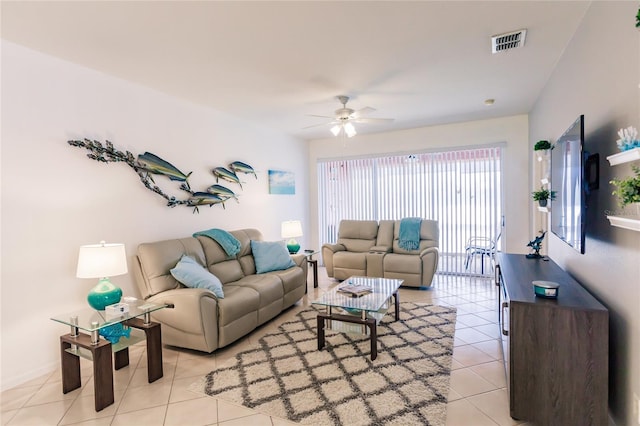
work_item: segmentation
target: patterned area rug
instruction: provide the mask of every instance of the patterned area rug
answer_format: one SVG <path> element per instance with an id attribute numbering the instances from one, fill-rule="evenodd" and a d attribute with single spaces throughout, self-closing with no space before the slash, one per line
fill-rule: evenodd
<path id="1" fill-rule="evenodd" d="M 325 350 L 317 351 L 316 318 L 318 310 L 313 307 L 300 311 L 294 320 L 283 323 L 276 332 L 264 336 L 255 349 L 244 351 L 191 386 L 191 390 L 252 408 L 265 414 L 304 424 L 323 425 L 445 425 L 456 312 L 455 308 L 405 302 L 401 306 L 400 321 L 393 321 L 393 311 L 386 315 L 378 326 L 378 358 L 371 362 L 369 342 L 365 336 L 327 330 Z"/>

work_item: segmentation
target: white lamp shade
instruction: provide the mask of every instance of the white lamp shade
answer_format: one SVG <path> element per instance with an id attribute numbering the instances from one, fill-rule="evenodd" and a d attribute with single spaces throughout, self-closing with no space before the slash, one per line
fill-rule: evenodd
<path id="1" fill-rule="evenodd" d="M 303 235 L 301 221 L 295 220 L 289 221 L 282 222 L 281 229 L 281 238 L 292 238 L 299 237 Z"/>
<path id="2" fill-rule="evenodd" d="M 110 277 L 128 273 L 125 248 L 124 244 L 115 243 L 107 244 L 104 241 L 99 244 L 81 246 L 79 252 L 76 277 L 81 278 L 99 278 Z"/>

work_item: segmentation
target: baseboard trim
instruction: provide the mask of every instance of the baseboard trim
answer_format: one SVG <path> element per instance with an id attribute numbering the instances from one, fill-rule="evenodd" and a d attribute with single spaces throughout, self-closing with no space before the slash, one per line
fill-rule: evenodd
<path id="1" fill-rule="evenodd" d="M 6 390 L 17 387 L 48 373 L 52 373 L 55 369 L 59 367 L 59 361 L 53 361 L 37 369 L 24 374 L 6 379 L 3 379 L 0 385 L 0 391 L 4 392 Z"/>

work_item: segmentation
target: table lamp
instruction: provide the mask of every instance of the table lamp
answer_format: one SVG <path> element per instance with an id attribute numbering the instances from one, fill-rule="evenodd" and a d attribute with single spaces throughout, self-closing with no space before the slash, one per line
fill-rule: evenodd
<path id="1" fill-rule="evenodd" d="M 101 240 L 100 244 L 88 245 L 84 245 L 80 247 L 76 276 L 79 278 L 100 278 L 99 282 L 89 293 L 87 299 L 90 306 L 97 310 L 104 310 L 107 305 L 118 303 L 122 295 L 122 290 L 110 281 L 108 277 L 127 274 L 127 264 L 124 244 L 108 244 Z"/>
<path id="2" fill-rule="evenodd" d="M 281 237 L 284 239 L 289 239 L 287 243 L 287 248 L 290 254 L 295 254 L 299 251 L 300 247 L 299 243 L 294 238 L 303 236 L 301 222 L 297 220 L 293 220 L 289 221 L 282 222 L 281 229 Z"/>

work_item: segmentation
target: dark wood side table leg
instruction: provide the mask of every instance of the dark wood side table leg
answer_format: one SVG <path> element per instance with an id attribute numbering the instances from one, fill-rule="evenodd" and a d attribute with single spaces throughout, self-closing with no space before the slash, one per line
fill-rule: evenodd
<path id="1" fill-rule="evenodd" d="M 66 336 L 61 336 L 60 340 L 61 348 L 61 367 L 62 377 L 63 393 L 65 394 L 81 387 L 80 361 L 78 356 L 77 356 L 67 352 L 65 350 L 71 348 L 71 344 L 62 339 Z"/>
<path id="2" fill-rule="evenodd" d="M 145 328 L 147 347 L 148 378 L 148 382 L 151 383 L 163 377 L 163 358 L 162 353 L 161 330 L 161 325 L 158 323 L 154 323 L 148 327 L 150 328 Z"/>
<path id="3" fill-rule="evenodd" d="M 115 370 L 118 370 L 125 367 L 129 365 L 129 352 L 128 348 L 124 348 L 124 349 L 114 353 L 114 366 Z"/>
<path id="4" fill-rule="evenodd" d="M 372 318 L 362 319 L 351 316 L 336 314 L 318 313 L 317 320 L 317 330 L 318 350 L 322 350 L 325 345 L 325 322 L 329 320 L 334 320 L 356 324 L 362 324 L 369 328 L 370 334 L 371 360 L 375 360 L 377 357 L 377 327 L 375 319 Z"/>
<path id="5" fill-rule="evenodd" d="M 312 260 L 314 259 L 308 261 L 312 265 L 314 282 L 314 288 L 318 288 L 318 260 Z"/>
<path id="6" fill-rule="evenodd" d="M 131 327 L 143 330 L 146 336 L 147 352 L 148 382 L 151 383 L 163 377 L 163 360 L 162 351 L 161 330 L 161 326 L 159 323 L 151 322 L 145 325 L 143 320 L 139 318 L 135 318 L 125 321 L 125 324 Z"/>
<path id="7" fill-rule="evenodd" d="M 113 365 L 112 362 L 112 353 L 111 344 L 106 345 L 99 345 L 93 351 L 94 392 L 95 411 L 100 411 L 106 407 L 114 403 Z"/>
<path id="8" fill-rule="evenodd" d="M 397 321 L 400 319 L 399 314 L 399 294 L 397 290 L 394 294 L 393 292 L 394 301 L 395 305 L 395 320 Z"/>
<path id="9" fill-rule="evenodd" d="M 325 320 L 326 316 L 321 314 L 318 314 L 317 319 L 317 334 L 318 350 L 322 350 L 324 348 L 325 344 Z"/>
<path id="10" fill-rule="evenodd" d="M 374 319 L 368 319 L 364 321 L 370 330 L 371 360 L 375 360 L 377 357 L 377 328 L 376 323 Z"/>
<path id="11" fill-rule="evenodd" d="M 82 333 L 75 337 L 68 334 L 61 336 L 62 362 L 63 392 L 66 393 L 79 387 L 80 376 L 79 365 L 79 359 L 76 355 L 70 354 L 63 349 L 69 348 L 72 344 L 91 352 L 93 361 L 94 385 L 94 396 L 95 410 L 100 411 L 114 402 L 114 398 L 112 348 L 110 343 L 105 340 L 99 340 L 95 345 L 91 343 L 91 336 Z M 68 358 L 69 356 L 76 359 Z"/>

